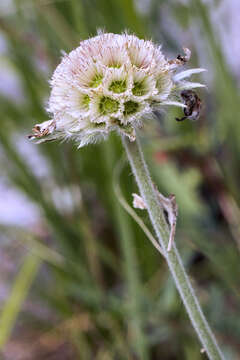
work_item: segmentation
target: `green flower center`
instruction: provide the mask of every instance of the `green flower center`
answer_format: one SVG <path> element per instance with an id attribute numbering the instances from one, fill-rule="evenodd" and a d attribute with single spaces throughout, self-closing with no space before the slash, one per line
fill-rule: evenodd
<path id="1" fill-rule="evenodd" d="M 124 115 L 130 115 L 136 113 L 138 111 L 139 105 L 138 103 L 131 100 L 127 101 L 124 105 Z"/>
<path id="2" fill-rule="evenodd" d="M 132 90 L 133 95 L 137 96 L 141 96 L 145 95 L 146 91 L 146 86 L 145 88 L 144 80 L 140 82 L 138 81 L 134 82 L 134 86 Z"/>
<path id="3" fill-rule="evenodd" d="M 166 82 L 168 82 L 167 74 L 166 73 L 162 73 L 158 78 L 156 84 L 157 88 L 161 91 L 162 89 L 166 88 Z"/>
<path id="4" fill-rule="evenodd" d="M 84 95 L 81 100 L 81 104 L 83 107 L 88 109 L 89 108 L 90 98 L 88 95 Z"/>
<path id="5" fill-rule="evenodd" d="M 126 82 L 126 80 L 116 80 L 112 82 L 109 87 L 109 90 L 114 92 L 115 93 L 121 93 L 125 91 L 126 91 L 127 87 Z"/>
<path id="6" fill-rule="evenodd" d="M 101 84 L 103 77 L 101 74 L 96 74 L 90 83 L 89 86 L 95 88 L 99 86 Z"/>
<path id="7" fill-rule="evenodd" d="M 99 104 L 99 109 L 101 114 L 105 115 L 117 112 L 117 111 L 119 107 L 119 102 L 109 97 L 103 96 L 100 101 Z"/>
<path id="8" fill-rule="evenodd" d="M 108 64 L 107 66 L 113 68 L 121 68 L 122 64 L 120 64 L 120 62 L 116 60 L 114 60 L 112 59 Z"/>

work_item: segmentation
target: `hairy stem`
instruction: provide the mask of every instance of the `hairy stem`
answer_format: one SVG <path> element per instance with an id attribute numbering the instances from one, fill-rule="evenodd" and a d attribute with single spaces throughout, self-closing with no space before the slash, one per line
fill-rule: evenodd
<path id="1" fill-rule="evenodd" d="M 150 175 L 142 153 L 141 147 L 138 137 L 135 142 L 130 142 L 125 136 L 122 139 L 131 167 L 136 179 L 139 189 L 141 195 L 146 204 L 150 219 L 155 230 L 157 237 L 165 256 L 169 268 L 193 326 L 197 333 L 204 349 L 211 360 L 216 360 L 225 359 L 217 344 L 216 340 L 201 309 L 189 279 L 185 271 L 179 254 L 174 243 L 170 252 L 167 251 L 169 239 L 169 228 L 166 222 L 163 210 L 159 203 L 155 189 L 150 177 Z"/>

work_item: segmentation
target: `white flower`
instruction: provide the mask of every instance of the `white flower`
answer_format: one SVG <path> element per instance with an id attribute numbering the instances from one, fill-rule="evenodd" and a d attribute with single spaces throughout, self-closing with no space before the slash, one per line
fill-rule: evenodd
<path id="1" fill-rule="evenodd" d="M 204 71 L 204 69 L 193 69 L 176 74 L 176 70 L 190 58 L 190 51 L 185 49 L 185 57 L 179 57 L 175 60 L 168 61 L 161 52 L 161 48 L 150 41 L 141 40 L 133 35 L 124 34 L 120 35 L 109 33 L 100 33 L 99 35 L 81 42 L 80 46 L 64 57 L 56 69 L 51 80 L 52 91 L 50 96 L 48 110 L 52 115 L 52 120 L 36 125 L 29 139 L 35 139 L 39 142 L 47 140 L 72 138 L 77 141 L 80 147 L 105 137 L 114 130 L 129 137 L 131 141 L 135 139 L 135 129 L 141 125 L 145 118 L 151 114 L 154 108 L 164 105 L 186 106 L 179 101 L 181 97 L 177 96 L 178 90 L 190 89 L 204 85 L 185 81 L 190 75 Z"/>

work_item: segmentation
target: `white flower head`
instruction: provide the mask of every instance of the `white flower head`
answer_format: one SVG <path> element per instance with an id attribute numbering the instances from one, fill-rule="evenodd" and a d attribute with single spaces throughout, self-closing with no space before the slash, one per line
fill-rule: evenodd
<path id="1" fill-rule="evenodd" d="M 33 134 L 28 137 L 41 142 L 46 140 L 71 138 L 77 141 L 80 147 L 106 137 L 113 130 L 125 135 L 131 140 L 135 140 L 135 129 L 143 123 L 146 116 L 151 114 L 154 108 L 164 105 L 175 105 L 185 107 L 176 96 L 177 90 L 202 86 L 201 84 L 188 82 L 184 80 L 195 73 L 199 73 L 205 69 L 194 69 L 176 74 L 178 67 L 186 62 L 190 56 L 190 51 L 185 49 L 185 57 L 179 57 L 175 60 L 168 61 L 164 56 L 160 48 L 151 41 L 141 40 L 133 35 L 124 34 L 100 33 L 99 35 L 81 42 L 79 47 L 63 57 L 62 61 L 57 67 L 50 82 L 52 89 L 49 101 L 48 110 L 53 119 L 37 125 L 33 128 Z"/>

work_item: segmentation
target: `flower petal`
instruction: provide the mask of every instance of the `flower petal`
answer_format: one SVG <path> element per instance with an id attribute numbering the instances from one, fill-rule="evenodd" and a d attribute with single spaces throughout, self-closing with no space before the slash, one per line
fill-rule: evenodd
<path id="1" fill-rule="evenodd" d="M 186 108 L 186 104 L 185 106 L 183 103 L 176 101 L 172 101 L 168 100 L 170 101 L 165 101 L 161 102 L 161 105 L 178 106 L 176 107 Z"/>
<path id="2" fill-rule="evenodd" d="M 183 71 L 173 76 L 173 81 L 177 82 L 181 80 L 189 77 L 193 75 L 194 74 L 201 73 L 207 71 L 206 69 L 202 68 L 195 68 L 193 69 L 189 69 L 185 71 Z"/>
<path id="3" fill-rule="evenodd" d="M 206 88 L 206 85 L 199 83 L 195 82 L 191 82 L 184 81 L 182 82 L 181 82 L 177 85 L 177 89 L 180 90 L 187 90 L 197 88 Z"/>

